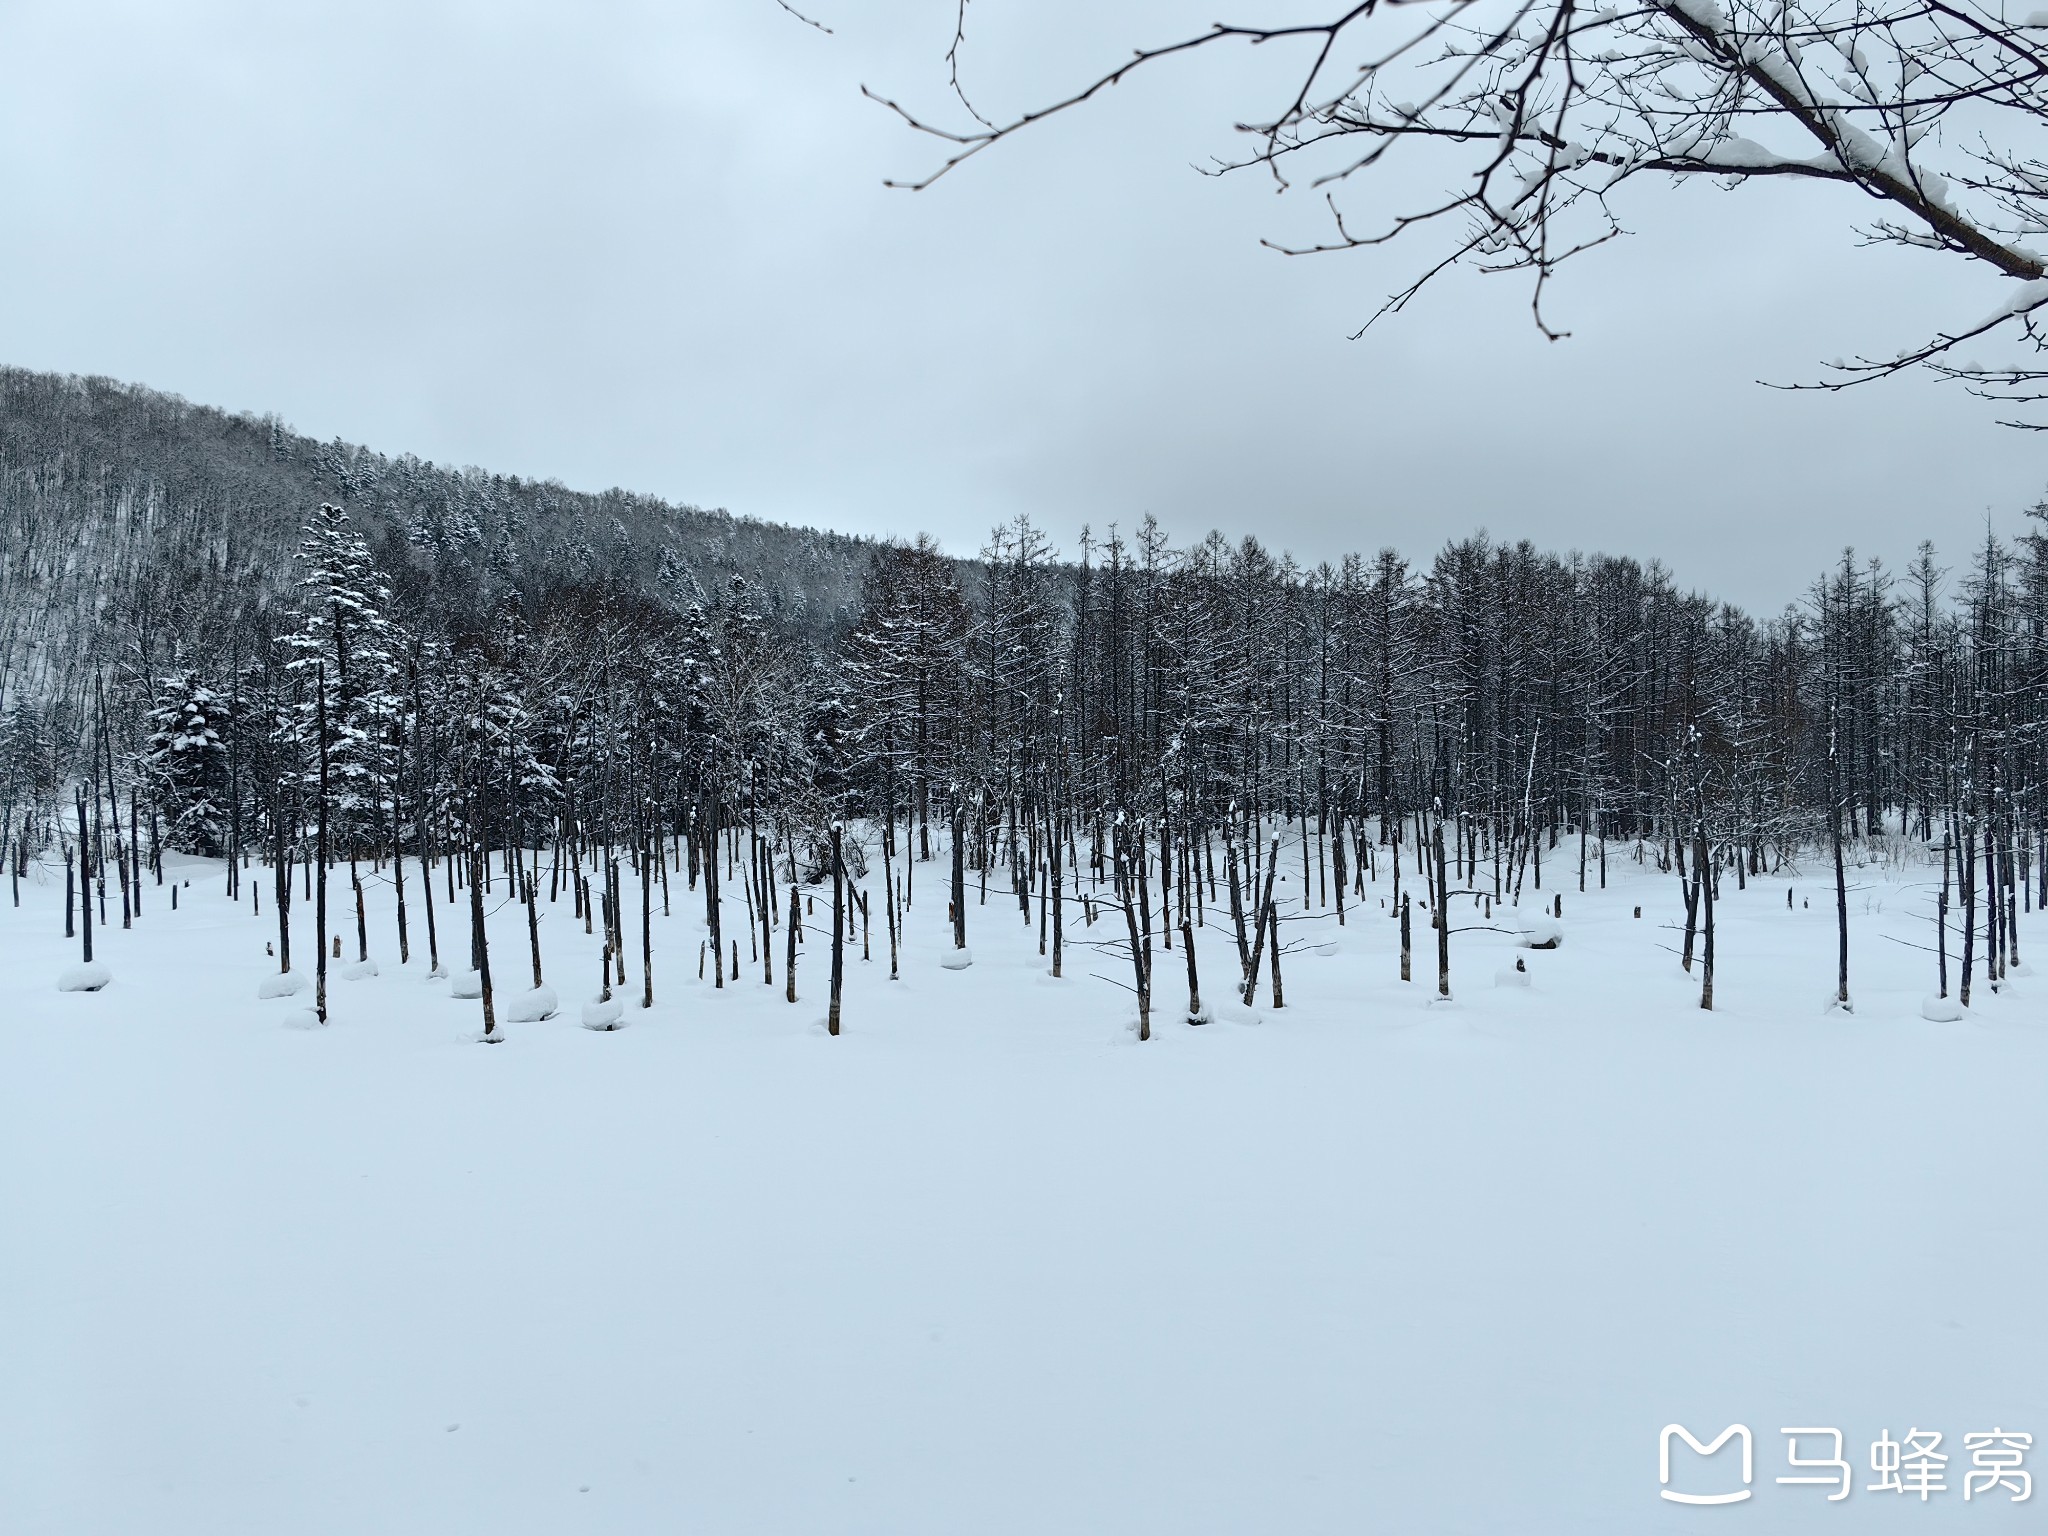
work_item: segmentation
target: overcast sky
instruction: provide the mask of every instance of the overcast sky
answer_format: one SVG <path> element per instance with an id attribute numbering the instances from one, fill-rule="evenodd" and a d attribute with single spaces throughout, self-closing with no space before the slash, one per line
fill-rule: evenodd
<path id="1" fill-rule="evenodd" d="M 795 23 L 770 0 L 700 3 L 62 2 L 0 5 L 0 281 L 6 362 L 141 381 L 213 405 L 278 413 L 301 431 L 594 489 L 618 485 L 755 516 L 977 547 L 992 523 L 1028 511 L 1071 554 L 1080 529 L 1155 513 L 1181 538 L 1251 532 L 1309 562 L 1392 542 L 1417 559 L 1468 531 L 1665 559 L 1683 584 L 1774 611 L 1847 543 L 1898 562 L 1925 536 L 1959 558 L 1986 524 L 2011 532 L 2048 485 L 2039 436 L 2012 432 L 1955 388 L 1912 379 L 1841 396 L 1777 394 L 1754 380 L 1812 378 L 1825 358 L 1904 346 L 1929 325 L 1984 313 L 1994 292 L 1938 259 L 1858 248 L 1856 195 L 1812 186 L 1643 188 L 1622 212 L 1638 235 L 1568 268 L 1551 306 L 1573 339 L 1547 344 L 1530 325 L 1522 280 L 1460 273 L 1360 341 L 1346 340 L 1425 249 L 1290 260 L 1257 242 L 1317 233 L 1313 200 L 1189 168 L 1232 147 L 1231 123 L 1271 110 L 1284 58 L 1238 52 L 1142 75 L 1097 105 L 1007 144 L 919 195 L 880 184 L 932 168 L 936 151 L 858 94 L 861 83 L 943 115 L 951 0 L 809 0 L 831 37 Z M 1036 105 L 1123 53 L 1214 21 L 1215 4 L 977 0 L 965 69 L 990 111 Z"/>

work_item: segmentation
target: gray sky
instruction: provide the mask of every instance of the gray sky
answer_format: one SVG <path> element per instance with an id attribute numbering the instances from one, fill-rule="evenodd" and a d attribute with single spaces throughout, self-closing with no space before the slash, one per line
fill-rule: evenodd
<path id="1" fill-rule="evenodd" d="M 879 534 L 929 532 L 967 553 L 997 520 L 1028 511 L 1071 553 L 1080 528 L 1155 513 L 1181 538 L 1253 532 L 1309 562 L 1391 542 L 1416 559 L 1482 524 L 1498 536 L 1665 559 L 1681 581 L 1766 611 L 1794 598 L 1844 543 L 1900 561 L 1926 536 L 1957 561 L 1985 524 L 2012 531 L 2048 481 L 2038 436 L 2007 431 L 1958 389 L 1910 379 L 1840 396 L 1776 394 L 1753 380 L 1811 378 L 1823 358 L 1902 347 L 1930 325 L 1984 313 L 1998 291 L 1940 259 L 1857 247 L 1855 194 L 1808 186 L 1644 188 L 1622 211 L 1637 236 L 1568 268 L 1550 307 L 1574 338 L 1546 344 L 1529 323 L 1522 280 L 1460 273 L 1358 342 L 1346 339 L 1426 249 L 1289 260 L 1256 241 L 1320 233 L 1313 199 L 1189 168 L 1234 146 L 1229 124 L 1271 109 L 1284 58 L 1240 52 L 1161 69 L 911 195 L 880 181 L 932 168 L 936 151 L 858 95 L 861 82 L 942 115 L 951 0 L 811 0 L 825 37 L 761 0 L 708 3 L 124 3 L 66 0 L 0 7 L 0 183 L 12 236 L 0 248 L 7 362 L 131 379 L 225 407 L 277 411 L 301 431 L 595 489 L 615 484 L 753 515 Z M 1202 28 L 1214 4 L 977 0 L 966 69 L 990 111 L 1038 104 L 1133 47 Z"/>

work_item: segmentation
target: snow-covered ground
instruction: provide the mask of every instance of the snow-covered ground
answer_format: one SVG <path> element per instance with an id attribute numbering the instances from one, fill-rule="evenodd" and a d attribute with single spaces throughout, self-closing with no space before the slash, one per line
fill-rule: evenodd
<path id="1" fill-rule="evenodd" d="M 1931 938 L 1925 873 L 1857 872 L 1851 1017 L 1825 1011 L 1833 980 L 1832 888 L 1817 865 L 1801 877 L 1724 893 L 1715 1014 L 1670 954 L 1679 884 L 1618 854 L 1607 893 L 1566 890 L 1563 947 L 1527 954 L 1528 988 L 1495 984 L 1517 951 L 1499 934 L 1454 940 L 1454 1004 L 1432 1006 L 1433 957 L 1418 913 L 1416 982 L 1403 986 L 1379 896 L 1286 961 L 1284 1010 L 1226 1008 L 1231 940 L 1212 923 L 1199 950 L 1215 1024 L 1186 1027 L 1181 953 L 1159 956 L 1155 1039 L 1139 1044 L 1116 960 L 1075 947 L 1053 982 L 1006 893 L 971 911 L 972 968 L 948 972 L 942 866 L 921 866 L 901 982 L 889 982 L 877 889 L 874 961 L 850 963 L 843 1036 L 824 1033 L 825 952 L 814 934 L 792 1008 L 752 965 L 721 993 L 696 977 L 700 903 L 674 883 L 675 917 L 657 921 L 656 1004 L 610 1034 L 578 1027 L 598 955 L 563 901 L 543 921 L 561 1015 L 480 1047 L 478 1006 L 397 959 L 382 885 L 371 923 L 379 976 L 334 983 L 327 1029 L 287 1028 L 306 996 L 258 1000 L 273 921 L 224 900 L 219 866 L 173 861 L 182 910 L 153 885 L 137 927 L 98 935 L 113 981 L 100 993 L 60 993 L 62 873 L 0 910 L 0 1529 L 10 1533 L 703 1533 L 1434 1532 L 2038 1528 L 2048 1503 L 1963 1495 L 1966 1432 L 2048 1432 L 2048 1326 L 2042 1312 L 2048 981 L 2021 977 L 1953 1025 L 1921 1018 L 1933 957 L 1886 938 Z M 1713 1509 L 1659 1499 L 1658 1431 L 1676 1421 L 1704 1440 L 1739 1421 L 1754 1433 L 1753 1498 Z M 1947 1489 L 1929 1500 L 1869 1491 L 1871 1441 L 1941 1430 Z M 1841 1428 L 1856 1491 L 1790 1486 L 1784 1425 Z M 494 971 L 506 997 L 531 982 L 519 908 L 494 915 Z M 1679 1446 L 1672 1489 L 1740 1489 L 1733 1444 L 1707 1464 Z M 355 955 L 345 879 L 334 882 L 336 926 Z"/>

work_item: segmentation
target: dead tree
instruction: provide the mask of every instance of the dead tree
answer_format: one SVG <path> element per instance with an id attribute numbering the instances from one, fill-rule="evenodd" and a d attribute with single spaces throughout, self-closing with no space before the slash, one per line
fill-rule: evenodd
<path id="1" fill-rule="evenodd" d="M 87 833 L 86 812 L 84 793 L 80 789 L 77 800 L 77 816 L 79 832 L 79 863 L 81 882 L 82 943 L 82 962 L 89 965 L 93 962 L 92 919 L 89 878 L 86 865 Z M 67 886 L 71 862 L 67 858 Z M 68 892 L 67 888 L 67 925 L 69 919 Z"/>
<path id="2" fill-rule="evenodd" d="M 642 1009 L 651 1009 L 653 1003 L 651 919 L 651 894 L 655 876 L 655 865 L 660 856 L 658 840 L 651 830 L 643 830 L 641 869 L 642 902 L 641 907 L 642 929 Z M 735 961 L 734 974 L 737 981 L 737 965 Z"/>
<path id="3" fill-rule="evenodd" d="M 1412 897 L 1405 892 L 1399 899 L 1400 953 L 1400 980 L 1408 983 L 1412 978 L 1412 932 L 1411 913 Z"/>
<path id="4" fill-rule="evenodd" d="M 1124 826 L 1120 818 L 1113 836 L 1113 856 L 1117 898 L 1126 918 L 1129 947 L 1134 971 L 1134 989 L 1138 1002 L 1140 1042 L 1150 1040 L 1150 953 L 1140 933 L 1133 874 Z"/>
<path id="5" fill-rule="evenodd" d="M 797 944 L 801 930 L 801 899 L 797 885 L 793 880 L 789 888 L 790 908 L 787 926 L 787 944 L 785 970 L 786 986 L 786 1001 L 792 1005 L 797 1001 L 796 972 Z"/>
<path id="6" fill-rule="evenodd" d="M 316 992 L 315 1015 L 321 1025 L 327 1023 L 327 980 L 328 958 L 327 927 L 328 821 L 330 787 L 330 768 L 327 732 L 324 663 L 316 667 L 316 686 L 315 729 L 318 758 L 318 786 L 316 802 Z"/>
<path id="7" fill-rule="evenodd" d="M 965 844 L 964 812 L 956 785 L 952 810 L 952 837 L 951 902 L 955 950 L 967 949 L 966 921 Z"/>
<path id="8" fill-rule="evenodd" d="M 1249 1007 L 1255 1003 L 1256 992 L 1269 925 L 1269 916 L 1273 907 L 1273 893 L 1278 870 L 1280 837 L 1276 832 L 1272 837 L 1269 855 L 1266 861 L 1264 889 L 1253 919 L 1254 936 L 1241 994 L 1244 1004 Z"/>
<path id="9" fill-rule="evenodd" d="M 1450 998 L 1449 909 L 1445 854 L 1441 816 L 1433 824 L 1432 848 L 1434 867 L 1434 905 L 1432 913 L 1437 936 L 1438 964 L 1438 997 L 1444 999 Z"/>
<path id="10" fill-rule="evenodd" d="M 1267 909 L 1267 921 L 1270 932 L 1272 952 L 1271 1003 L 1276 1012 L 1284 1006 L 1281 961 L 1282 954 L 1277 909 L 1269 903 Z"/>
<path id="11" fill-rule="evenodd" d="M 480 989 L 481 1005 L 484 1024 L 483 1037 L 486 1042 L 496 1042 L 493 987 L 489 963 L 487 930 L 483 900 L 484 870 L 486 859 L 479 834 L 473 832 L 468 857 L 468 879 L 473 948 Z"/>
<path id="12" fill-rule="evenodd" d="M 830 830 L 830 841 L 833 877 L 833 894 L 830 993 L 828 1013 L 828 1034 L 837 1037 L 840 1032 L 841 1009 L 844 965 L 844 873 L 841 842 L 842 834 L 841 823 L 834 821 Z"/>
<path id="13" fill-rule="evenodd" d="M 536 990 L 543 986 L 542 957 L 538 931 L 537 893 L 533 879 L 522 870 L 520 875 L 527 914 L 527 922 L 531 954 L 533 985 Z"/>
<path id="14" fill-rule="evenodd" d="M 1704 827 L 1695 829 L 1695 867 L 1699 872 L 1700 893 L 1703 902 L 1702 977 L 1700 1009 L 1711 1012 L 1714 1006 L 1715 931 L 1715 875 L 1710 866 L 1710 850 Z"/>

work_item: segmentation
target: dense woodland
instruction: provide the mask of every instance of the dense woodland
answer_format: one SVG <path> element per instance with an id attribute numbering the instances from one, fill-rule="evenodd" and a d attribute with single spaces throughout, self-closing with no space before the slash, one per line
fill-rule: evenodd
<path id="1" fill-rule="evenodd" d="M 323 995 L 331 914 L 366 958 L 360 882 L 395 886 L 399 953 L 456 954 L 490 988 L 483 901 L 561 902 L 609 935 L 602 984 L 650 1000 L 654 911 L 701 910 L 710 979 L 779 982 L 794 1000 L 796 939 L 807 918 L 833 937 L 835 1020 L 840 943 L 895 944 L 905 902 L 946 900 L 963 959 L 977 908 L 1021 904 L 1056 975 L 1072 942 L 1113 948 L 1148 1020 L 1156 959 L 1187 963 L 1191 1014 L 1200 1014 L 1191 929 L 1234 928 L 1241 993 L 1278 984 L 1284 920 L 1313 914 L 1395 916 L 1447 994 L 1452 931 L 1605 880 L 1610 858 L 1653 860 L 1683 906 L 1683 955 L 1712 1007 L 1713 905 L 1721 890 L 1816 860 L 1833 867 L 1842 922 L 1839 1001 L 1849 1003 L 1846 872 L 1868 859 L 1924 858 L 1943 872 L 1929 968 L 1964 1000 L 2017 959 L 2017 914 L 2048 898 L 2048 529 L 1888 570 L 1847 552 L 1781 614 L 1763 620 L 1679 587 L 1659 565 L 1463 538 L 1416 566 L 1390 549 L 1308 569 L 1248 538 L 1176 544 L 1153 519 L 1060 549 L 1026 519 L 996 529 L 974 559 L 750 522 L 610 491 L 601 496 L 382 456 L 105 381 L 0 372 L 0 847 L 17 882 L 36 864 L 87 884 L 78 922 L 129 922 L 159 891 L 165 849 L 224 858 L 230 888 L 279 919 L 279 964 L 291 971 L 290 904 L 316 902 Z M 838 919 L 807 913 L 820 888 Z"/>

